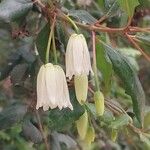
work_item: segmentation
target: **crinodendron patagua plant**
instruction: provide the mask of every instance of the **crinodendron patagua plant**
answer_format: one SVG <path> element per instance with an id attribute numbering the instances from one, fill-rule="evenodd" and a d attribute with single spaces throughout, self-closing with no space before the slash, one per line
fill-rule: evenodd
<path id="1" fill-rule="evenodd" d="M 0 149 L 31 150 L 59 150 L 74 149 L 78 150 L 123 149 L 150 150 L 150 124 L 149 89 L 150 82 L 149 79 L 150 56 L 149 52 L 150 44 L 150 22 L 149 0 L 73 0 L 0 0 L 0 78 L 1 82 L 0 99 Z M 145 92 L 146 96 L 147 102 L 145 99 Z"/>

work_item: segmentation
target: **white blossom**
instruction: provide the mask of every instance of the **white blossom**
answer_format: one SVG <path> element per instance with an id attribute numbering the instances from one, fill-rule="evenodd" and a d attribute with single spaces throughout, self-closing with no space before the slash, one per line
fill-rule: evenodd
<path id="1" fill-rule="evenodd" d="M 63 108 L 69 107 L 72 111 L 73 110 L 72 103 L 71 105 L 70 100 L 68 88 L 64 72 L 62 68 L 60 66 L 51 64 L 52 63 L 48 63 L 46 64 L 41 66 L 37 78 L 37 102 L 36 109 L 39 109 L 39 107 L 43 107 L 44 112 L 45 111 L 49 109 L 49 106 L 52 110 L 53 109 L 57 107 L 61 110 Z"/>
<path id="2" fill-rule="evenodd" d="M 66 53 L 66 76 L 70 78 L 68 79 L 71 79 L 73 75 L 89 75 L 90 70 L 93 73 L 91 65 L 90 56 L 87 44 L 85 38 L 82 34 L 72 34 L 70 38 L 69 39 L 67 46 Z"/>

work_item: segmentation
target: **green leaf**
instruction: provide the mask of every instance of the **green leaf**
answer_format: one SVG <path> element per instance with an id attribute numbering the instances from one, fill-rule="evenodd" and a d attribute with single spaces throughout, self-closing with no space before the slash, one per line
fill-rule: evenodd
<path id="1" fill-rule="evenodd" d="M 61 133 L 59 133 L 55 131 L 56 132 L 54 132 L 51 134 L 52 138 L 54 141 L 53 145 L 54 144 L 59 145 L 62 143 L 64 143 L 65 144 L 67 149 L 73 149 L 77 147 L 77 145 L 76 141 L 69 136 Z"/>
<path id="2" fill-rule="evenodd" d="M 111 2 L 113 1 L 105 1 L 105 6 L 106 8 L 104 9 L 107 9 L 107 14 L 106 12 L 105 16 L 110 17 L 116 16 L 120 10 L 119 7 L 120 9 L 118 2 L 115 0 L 116 1 Z"/>
<path id="3" fill-rule="evenodd" d="M 117 0 L 120 5 L 121 8 L 127 13 L 129 17 L 132 17 L 134 13 L 135 7 L 139 5 L 139 4 L 138 0 Z"/>
<path id="4" fill-rule="evenodd" d="M 148 53 L 146 54 L 150 55 L 150 48 L 149 50 L 150 44 L 150 35 L 148 34 L 142 34 L 144 35 L 139 34 L 141 35 L 137 35 L 134 37 L 138 39 L 139 46 L 146 52 L 144 53 Z"/>
<path id="5" fill-rule="evenodd" d="M 15 105 L 11 105 L 5 109 L 0 113 L 0 131 L 1 129 L 5 129 L 9 128 L 14 124 L 22 120 L 27 111 L 27 105 L 19 104 L 13 104 Z"/>
<path id="6" fill-rule="evenodd" d="M 30 64 L 34 62 L 36 60 L 36 56 L 33 50 L 34 48 L 34 44 L 33 37 L 28 37 L 21 39 L 21 43 L 22 43 L 20 47 L 19 46 L 17 52 L 18 50 L 18 52 L 26 62 Z"/>
<path id="7" fill-rule="evenodd" d="M 102 74 L 103 81 L 104 85 L 104 87 L 103 91 L 105 95 L 110 91 L 111 85 L 112 68 L 112 64 L 109 58 L 106 53 L 104 48 L 102 44 L 98 43 L 96 45 L 96 54 L 97 66 L 100 71 Z"/>
<path id="8" fill-rule="evenodd" d="M 140 140 L 144 143 L 145 148 L 143 149 L 149 150 L 150 148 L 150 139 L 141 133 L 139 136 L 140 136 Z"/>
<path id="9" fill-rule="evenodd" d="M 150 107 L 148 106 L 147 110 L 148 108 L 148 112 L 145 113 L 144 120 L 144 127 L 145 129 L 149 129 L 150 127 Z"/>
<path id="10" fill-rule="evenodd" d="M 73 17 L 79 20 L 83 23 L 88 24 L 92 24 L 97 21 L 95 18 L 86 11 L 84 10 L 73 10 L 69 11 L 68 15 Z"/>
<path id="11" fill-rule="evenodd" d="M 139 2 L 143 7 L 148 8 L 150 7 L 150 0 L 139 0 Z"/>
<path id="12" fill-rule="evenodd" d="M 30 140 L 34 143 L 40 143 L 42 140 L 43 139 L 42 136 L 41 132 L 28 120 L 24 121 L 22 128 L 23 135 L 24 135 L 27 140 Z"/>
<path id="13" fill-rule="evenodd" d="M 45 62 L 45 59 L 47 46 L 49 35 L 50 29 L 50 25 L 47 23 L 43 28 L 38 35 L 38 36 L 36 40 L 36 44 L 39 55 L 42 61 Z"/>
<path id="14" fill-rule="evenodd" d="M 97 3 L 99 7 L 103 10 L 104 10 L 105 6 L 105 0 L 97 0 Z"/>
<path id="15" fill-rule="evenodd" d="M 149 34 L 147 35 L 137 35 L 134 37 L 138 39 L 144 44 L 146 44 L 150 46 L 150 35 Z"/>
<path id="16" fill-rule="evenodd" d="M 132 48 L 120 48 L 118 49 L 125 57 L 126 55 L 126 57 L 132 65 L 135 70 L 135 71 L 139 71 L 139 66 L 136 60 L 136 57 L 141 55 L 142 54 L 138 51 Z"/>
<path id="17" fill-rule="evenodd" d="M 15 65 L 16 66 L 21 60 L 21 56 L 22 55 L 18 54 L 18 52 L 15 52 L 14 54 L 13 52 L 7 60 L 7 64 L 6 64 L 2 66 L 1 65 L 0 72 L 0 80 L 2 80 L 9 76 L 9 74 Z"/>
<path id="18" fill-rule="evenodd" d="M 60 49 L 64 54 L 65 50 L 65 44 L 66 46 L 68 41 L 67 40 L 67 36 L 64 30 L 63 24 L 59 21 L 57 21 L 56 26 L 56 30 L 57 36 L 59 43 L 57 44 L 58 46 L 57 45 L 58 49 Z"/>
<path id="19" fill-rule="evenodd" d="M 4 140 L 9 141 L 11 139 L 10 135 L 4 132 L 5 131 L 0 131 L 0 140 Z"/>
<path id="20" fill-rule="evenodd" d="M 70 93 L 71 102 L 73 106 L 73 111 L 68 108 L 61 110 L 57 109 L 51 110 L 49 112 L 49 116 L 48 125 L 51 129 L 60 130 L 67 129 L 69 125 L 70 125 L 75 122 L 75 121 L 79 119 L 80 116 L 84 113 L 84 109 L 83 108 L 78 102 L 75 96 L 75 94 L 72 90 Z"/>
<path id="21" fill-rule="evenodd" d="M 28 68 L 28 64 L 24 63 L 25 64 L 19 64 L 14 67 L 10 74 L 11 80 L 11 81 L 13 84 L 14 85 L 20 85 L 24 82 L 26 74 Z"/>
<path id="22" fill-rule="evenodd" d="M 118 129 L 124 126 L 129 124 L 130 119 L 128 115 L 124 114 L 125 115 L 122 115 L 118 117 L 113 121 L 111 123 L 109 127 L 113 129 Z"/>
<path id="23" fill-rule="evenodd" d="M 110 59 L 112 63 L 113 67 L 113 68 L 115 72 L 120 78 L 124 84 L 125 89 L 127 94 L 131 96 L 133 105 L 133 110 L 135 114 L 137 119 L 142 126 L 143 116 L 143 112 L 145 104 L 145 95 L 142 87 L 137 75 L 132 66 L 129 62 L 118 50 L 114 49 L 102 42 L 104 44 L 106 52 Z"/>
<path id="24" fill-rule="evenodd" d="M 0 20 L 7 22 L 16 21 L 14 20 L 18 19 L 28 13 L 28 11 L 32 8 L 33 4 L 31 0 L 3 0 L 0 4 Z"/>

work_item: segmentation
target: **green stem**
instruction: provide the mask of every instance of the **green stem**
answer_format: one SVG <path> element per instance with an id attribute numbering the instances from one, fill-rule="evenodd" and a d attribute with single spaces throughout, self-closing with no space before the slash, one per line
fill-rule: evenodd
<path id="1" fill-rule="evenodd" d="M 96 54 L 95 41 L 95 33 L 96 32 L 92 31 L 92 36 L 93 50 L 93 65 L 94 77 L 96 89 L 98 92 L 100 90 L 99 85 L 99 81 L 97 71 L 97 67 L 96 58 Z"/>
<path id="2" fill-rule="evenodd" d="M 49 56 L 51 43 L 52 38 L 54 30 L 55 23 L 55 19 L 50 27 L 50 30 L 48 42 L 47 47 L 46 54 L 45 63 L 49 63 Z"/>
<path id="3" fill-rule="evenodd" d="M 55 64 L 57 64 L 57 52 L 56 48 L 55 39 L 54 32 L 53 35 L 52 40 L 53 44 L 53 48 L 54 58 Z"/>
<path id="4" fill-rule="evenodd" d="M 77 33 L 79 33 L 79 29 L 75 23 L 69 16 L 64 14 L 64 15 L 67 19 L 73 26 Z"/>

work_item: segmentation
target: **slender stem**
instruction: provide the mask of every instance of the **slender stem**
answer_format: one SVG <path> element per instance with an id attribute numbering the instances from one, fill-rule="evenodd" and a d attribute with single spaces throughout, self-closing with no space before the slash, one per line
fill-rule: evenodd
<path id="1" fill-rule="evenodd" d="M 50 30 L 48 42 L 47 47 L 46 54 L 45 63 L 49 63 L 49 56 L 51 43 L 53 34 L 54 34 L 54 30 L 56 18 L 56 15 L 54 15 L 54 17 L 51 27 L 50 25 Z"/>
<path id="2" fill-rule="evenodd" d="M 69 16 L 64 14 L 64 15 L 67 19 L 73 26 L 77 33 L 79 33 L 79 29 L 75 23 Z"/>
<path id="3" fill-rule="evenodd" d="M 46 150 L 50 150 L 50 147 L 48 143 L 47 137 L 44 132 L 41 121 L 40 116 L 38 112 L 38 110 L 36 110 L 36 115 L 39 125 L 39 127 L 43 137 L 46 148 Z"/>
<path id="4" fill-rule="evenodd" d="M 53 45 L 53 49 L 54 57 L 55 64 L 57 64 L 57 52 L 56 48 L 55 39 L 54 32 L 53 34 L 52 41 Z"/>
<path id="5" fill-rule="evenodd" d="M 92 31 L 92 37 L 93 51 L 93 64 L 94 76 L 95 80 L 96 90 L 99 91 L 100 90 L 99 85 L 99 81 L 97 71 L 97 67 L 96 58 L 96 54 L 95 41 L 96 41 L 95 37 L 95 33 L 96 32 Z"/>

